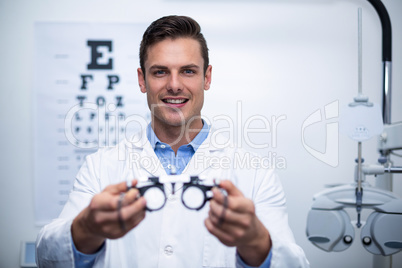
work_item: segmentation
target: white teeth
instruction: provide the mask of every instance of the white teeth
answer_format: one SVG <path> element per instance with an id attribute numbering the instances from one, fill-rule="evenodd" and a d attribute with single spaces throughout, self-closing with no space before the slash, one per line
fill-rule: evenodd
<path id="1" fill-rule="evenodd" d="M 165 99 L 164 101 L 167 103 L 178 104 L 183 103 L 187 100 L 183 99 Z"/>

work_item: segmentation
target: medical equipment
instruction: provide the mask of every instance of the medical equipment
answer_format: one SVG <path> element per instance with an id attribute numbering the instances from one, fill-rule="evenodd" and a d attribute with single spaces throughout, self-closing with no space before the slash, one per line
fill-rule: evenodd
<path id="1" fill-rule="evenodd" d="M 354 175 L 354 182 L 350 184 L 331 188 L 314 195 L 312 207 L 308 215 L 306 233 L 309 240 L 316 246 L 326 251 L 342 251 L 348 249 L 355 238 L 355 229 L 345 209 L 354 208 L 357 214 L 356 227 L 361 228 L 360 239 L 365 249 L 373 254 L 387 256 L 394 254 L 402 250 L 402 200 L 390 191 L 392 183 L 390 179 L 385 183 L 378 183 L 389 186 L 382 189 L 374 187 L 365 182 L 365 176 L 370 175 L 381 176 L 392 173 L 402 173 L 402 167 L 393 167 L 389 155 L 395 150 L 402 149 L 402 123 L 391 124 L 390 104 L 391 100 L 391 28 L 388 14 L 381 1 L 368 0 L 379 12 L 383 28 L 384 93 L 383 98 L 383 113 L 382 120 L 375 105 L 369 102 L 367 97 L 362 94 L 361 33 L 361 8 L 359 12 L 359 85 L 358 95 L 346 109 L 348 115 L 340 118 L 343 125 L 343 130 L 349 137 L 358 142 L 358 153 Z M 366 165 L 362 156 L 362 142 L 379 134 L 378 149 L 381 155 L 378 161 L 379 165 Z M 361 219 L 361 213 L 363 209 L 373 210 L 364 223 Z M 384 263 L 374 258 L 374 268 L 381 262 L 381 267 L 385 267 Z"/>
<path id="2" fill-rule="evenodd" d="M 207 178 L 182 174 L 180 175 L 169 175 L 157 177 L 148 177 L 140 178 L 137 185 L 134 187 L 127 185 L 127 189 L 135 188 L 139 190 L 140 195 L 144 197 L 147 201 L 147 205 L 146 209 L 149 211 L 156 211 L 163 208 L 167 200 L 166 193 L 169 189 L 164 184 L 169 183 L 172 185 L 171 190 L 171 194 L 175 194 L 175 188 L 176 184 L 182 184 L 182 190 L 181 199 L 184 206 L 191 210 L 199 210 L 203 208 L 207 201 L 209 201 L 212 197 L 212 193 L 211 191 L 213 187 L 219 187 L 219 180 L 214 179 L 209 181 Z"/>
<path id="3" fill-rule="evenodd" d="M 348 185 L 340 186 L 325 190 L 313 196 L 314 202 L 308 216 L 306 233 L 309 240 L 316 246 L 326 251 L 342 251 L 347 249 L 352 243 L 355 237 L 355 230 L 347 213 L 344 208 L 356 208 L 358 216 L 362 209 L 370 209 L 374 210 L 368 218 L 361 231 L 361 240 L 366 250 L 373 254 L 390 255 L 399 252 L 402 248 L 402 200 L 400 199 L 391 192 L 372 187 L 364 182 L 362 182 L 362 195 L 357 195 L 358 191 L 357 182 Z M 380 165 L 376 166 L 363 166 L 362 170 L 365 175 L 372 174 L 382 174 L 391 170 Z M 361 223 L 359 216 L 355 225 L 360 229 Z M 397 168 L 399 173 L 401 168 Z"/>

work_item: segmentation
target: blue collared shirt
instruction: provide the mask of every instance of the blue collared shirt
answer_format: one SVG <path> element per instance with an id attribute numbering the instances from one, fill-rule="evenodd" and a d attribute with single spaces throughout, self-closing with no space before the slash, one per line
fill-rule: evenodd
<path id="1" fill-rule="evenodd" d="M 167 174 L 172 174 L 172 172 L 176 174 L 181 174 L 197 150 L 208 136 L 210 128 L 210 126 L 204 122 L 203 127 L 193 140 L 188 144 L 180 146 L 176 155 L 171 146 L 160 141 L 154 132 L 150 123 L 147 128 L 147 137 L 163 167 Z M 84 254 L 78 251 L 72 242 L 75 262 L 75 267 L 80 268 L 87 268 L 92 267 L 98 254 L 106 247 L 103 246 L 96 254 Z M 269 268 L 272 255 L 272 251 L 270 251 L 269 255 L 260 267 Z M 238 254 L 236 254 L 237 260 L 246 268 L 252 268 L 244 263 Z"/>
<path id="2" fill-rule="evenodd" d="M 157 156 L 165 170 L 168 175 L 171 175 L 172 173 L 181 174 L 197 150 L 207 137 L 209 132 L 210 126 L 204 122 L 203 127 L 193 140 L 188 144 L 180 146 L 176 155 L 171 146 L 165 143 L 161 142 L 154 132 L 150 124 L 148 125 L 147 132 L 147 137 L 151 144 Z"/>

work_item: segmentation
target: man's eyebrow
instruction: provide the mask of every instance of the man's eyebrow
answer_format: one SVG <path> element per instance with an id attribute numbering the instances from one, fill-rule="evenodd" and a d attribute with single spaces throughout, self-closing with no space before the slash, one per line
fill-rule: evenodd
<path id="1" fill-rule="evenodd" d="M 161 65 L 154 65 L 149 68 L 150 70 L 155 69 L 168 69 L 168 67 Z"/>
<path id="2" fill-rule="evenodd" d="M 168 69 L 168 67 L 163 65 L 156 65 L 158 64 L 150 66 L 149 70 L 157 69 L 164 70 Z M 201 67 L 195 64 L 189 64 L 187 65 L 181 66 L 180 69 L 189 69 L 194 68 L 198 69 Z"/>
<path id="3" fill-rule="evenodd" d="M 190 64 L 188 65 L 182 66 L 181 69 L 198 68 L 196 69 L 200 68 L 198 65 L 194 64 Z"/>

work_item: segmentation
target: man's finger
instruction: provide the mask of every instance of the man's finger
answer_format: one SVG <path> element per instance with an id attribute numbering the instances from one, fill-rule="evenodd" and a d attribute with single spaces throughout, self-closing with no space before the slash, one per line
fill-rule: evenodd
<path id="1" fill-rule="evenodd" d="M 247 228 L 250 224 L 250 219 L 248 214 L 246 215 L 242 213 L 239 213 L 230 209 L 226 209 L 224 216 L 222 227 L 223 228 L 228 224 L 241 227 L 243 228 Z M 211 220 L 216 226 L 220 226 L 219 221 L 223 214 L 223 209 L 225 208 L 213 200 L 211 200 L 210 204 L 210 208 L 209 215 L 211 219 Z"/>
<path id="2" fill-rule="evenodd" d="M 122 204 L 122 206 L 125 206 L 131 204 L 136 201 L 136 200 L 140 198 L 139 190 L 135 188 L 131 188 L 127 193 L 126 191 Z"/>
<path id="3" fill-rule="evenodd" d="M 247 227 L 242 225 L 238 224 L 238 222 L 234 223 L 230 223 L 230 222 L 226 220 L 222 223 L 219 223 L 217 218 L 211 214 L 210 213 L 208 218 L 211 223 L 212 223 L 215 230 L 214 233 L 218 234 L 218 230 L 219 230 L 219 234 L 223 235 L 228 236 L 234 239 L 234 241 L 239 241 L 239 239 L 241 240 L 246 233 L 247 231 Z"/>
<path id="4" fill-rule="evenodd" d="M 243 196 L 242 192 L 230 181 L 228 180 L 224 180 L 220 182 L 219 186 L 225 190 L 228 194 L 230 196 Z"/>
<path id="5" fill-rule="evenodd" d="M 98 210 L 93 216 L 92 220 L 99 226 L 104 226 L 99 230 L 107 237 L 111 238 L 115 238 L 120 237 L 122 231 L 124 232 L 128 231 L 140 223 L 145 216 L 145 206 L 146 202 L 143 197 L 132 203 L 120 208 L 120 213 L 117 209 L 113 210 Z M 123 221 L 127 229 L 125 230 L 121 230 L 121 225 L 120 220 Z"/>
<path id="6" fill-rule="evenodd" d="M 89 205 L 89 209 L 93 211 L 112 211 L 117 209 L 119 195 L 112 195 L 111 193 L 107 192 L 103 192 L 95 195 L 92 199 Z"/>
<path id="7" fill-rule="evenodd" d="M 243 195 L 239 196 L 233 196 L 229 195 L 226 197 L 227 199 L 227 208 L 228 208 L 235 211 L 240 213 L 245 212 L 250 212 L 251 207 L 249 207 L 254 205 L 250 204 L 252 201 L 244 197 Z M 219 204 L 223 206 L 225 205 L 225 198 L 224 194 L 217 188 L 214 188 L 213 190 L 212 188 L 213 196 L 212 200 L 214 200 Z"/>
<path id="8" fill-rule="evenodd" d="M 216 237 L 224 244 L 228 246 L 234 246 L 234 237 L 229 234 L 218 228 L 213 224 L 209 218 L 207 218 L 204 222 L 205 225 L 207 229 L 210 233 Z"/>
<path id="9" fill-rule="evenodd" d="M 117 210 L 119 202 L 120 197 L 120 193 L 124 193 L 125 192 L 121 192 L 118 194 L 113 194 L 107 190 L 99 194 L 95 195 L 91 201 L 89 206 L 91 210 L 99 210 L 110 211 Z M 122 201 L 122 206 L 124 206 L 128 205 L 132 203 L 137 199 L 138 199 L 139 193 L 138 189 L 133 188 L 126 193 L 121 201 Z"/>
<path id="10" fill-rule="evenodd" d="M 146 214 L 145 208 L 142 209 L 134 215 L 133 214 L 129 220 L 128 219 L 129 224 L 129 228 L 131 229 L 135 227 L 145 218 Z"/>
<path id="11" fill-rule="evenodd" d="M 128 191 L 130 189 L 127 189 L 127 182 L 125 181 L 120 183 L 107 186 L 107 187 L 103 190 L 112 194 L 119 194 L 119 193 Z M 133 187 L 134 186 L 137 184 L 137 180 L 136 179 L 131 181 Z"/>
<path id="12" fill-rule="evenodd" d="M 131 204 L 126 206 L 121 209 L 122 211 L 122 215 L 123 219 L 128 219 L 134 216 L 138 213 L 141 212 L 141 213 L 144 212 L 145 214 L 146 202 L 146 201 L 144 197 L 140 197 L 140 198 Z"/>

